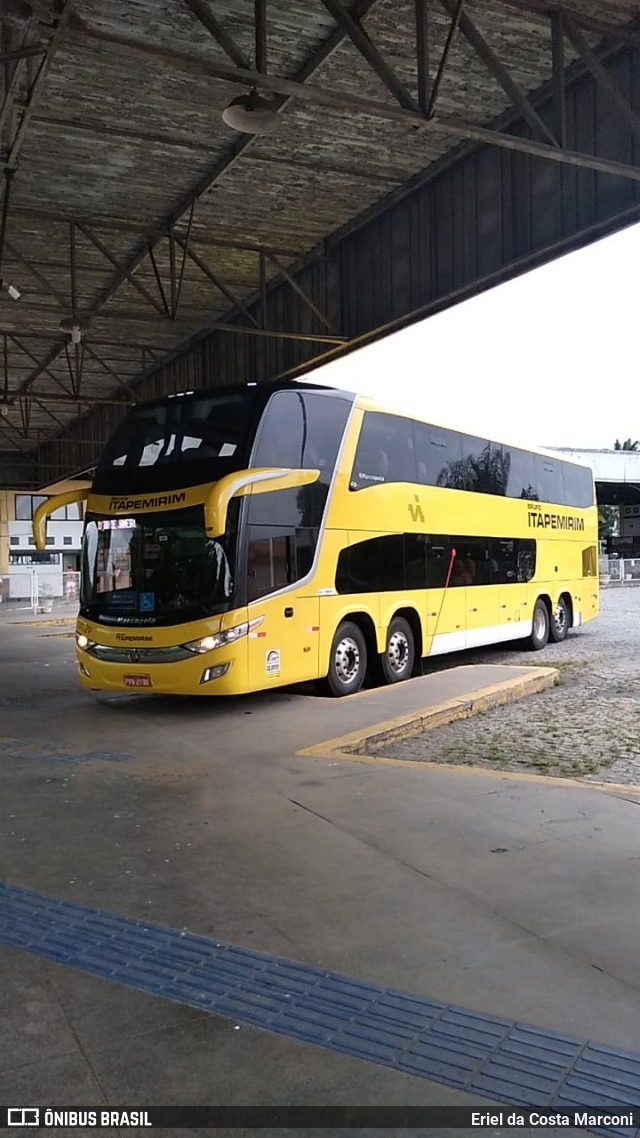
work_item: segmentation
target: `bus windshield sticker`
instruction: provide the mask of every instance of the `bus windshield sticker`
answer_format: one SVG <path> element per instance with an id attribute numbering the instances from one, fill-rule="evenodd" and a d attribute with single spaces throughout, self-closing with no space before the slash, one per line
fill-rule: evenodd
<path id="1" fill-rule="evenodd" d="M 139 610 L 142 612 L 153 612 L 155 608 L 155 594 L 152 592 L 141 592 L 139 596 Z"/>
<path id="2" fill-rule="evenodd" d="M 280 673 L 280 650 L 276 650 L 272 649 L 267 651 L 266 656 L 266 675 L 278 676 Z"/>
<path id="3" fill-rule="evenodd" d="M 136 608 L 137 597 L 137 593 L 133 590 L 128 589 L 120 590 L 115 589 L 113 590 L 108 589 L 100 591 L 107 591 L 111 592 L 110 600 L 109 604 L 132 608 Z"/>

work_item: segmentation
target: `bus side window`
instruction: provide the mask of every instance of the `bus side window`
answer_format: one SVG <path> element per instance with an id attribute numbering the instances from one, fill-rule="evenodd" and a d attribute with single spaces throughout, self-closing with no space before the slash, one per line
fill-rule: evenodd
<path id="1" fill-rule="evenodd" d="M 412 421 L 399 416 L 376 412 L 365 412 L 350 481 L 350 489 L 355 490 L 371 485 L 392 482 L 416 482 L 417 474 L 414 455 Z"/>
<path id="2" fill-rule="evenodd" d="M 448 537 L 439 537 L 427 538 L 426 547 L 427 577 L 427 587 L 431 589 L 443 588 L 446 582 L 449 571 L 450 551 L 450 542 Z"/>
<path id="3" fill-rule="evenodd" d="M 538 492 L 539 500 L 545 502 L 563 504 L 565 500 L 563 469 L 564 464 L 559 460 L 553 460 L 543 456 L 536 456 L 535 460 Z"/>
<path id="4" fill-rule="evenodd" d="M 516 551 L 516 542 L 512 539 L 493 539 L 491 543 L 491 577 L 494 584 L 516 583 L 518 570 Z"/>
<path id="5" fill-rule="evenodd" d="M 594 545 L 582 549 L 582 577 L 593 577 L 597 576 L 598 571 L 596 546 Z"/>
<path id="6" fill-rule="evenodd" d="M 464 584 L 469 585 L 485 585 L 491 583 L 491 577 L 490 544 L 489 539 L 481 537 L 456 537 L 454 541 L 456 546 L 458 557 L 464 568 Z"/>
<path id="7" fill-rule="evenodd" d="M 418 422 L 413 423 L 416 457 L 419 480 L 422 484 L 431 485 L 454 486 L 462 465 L 462 442 L 460 433 Z"/>
<path id="8" fill-rule="evenodd" d="M 534 577 L 536 566 L 536 542 L 532 539 L 520 539 L 517 543 L 518 556 L 517 565 L 517 581 L 520 583 L 527 583 Z"/>
<path id="9" fill-rule="evenodd" d="M 529 500 L 539 500 L 536 468 L 533 454 L 518 448 L 512 448 L 502 447 L 503 461 L 508 460 L 508 474 L 507 495 L 513 498 Z"/>
<path id="10" fill-rule="evenodd" d="M 594 490 L 591 469 L 567 462 L 562 463 L 565 493 L 565 501 L 567 505 L 585 508 L 593 505 L 594 499 Z"/>

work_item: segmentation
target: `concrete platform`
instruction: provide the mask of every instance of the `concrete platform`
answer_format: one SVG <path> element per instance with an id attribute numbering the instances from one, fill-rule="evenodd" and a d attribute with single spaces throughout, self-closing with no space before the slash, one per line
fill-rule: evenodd
<path id="1" fill-rule="evenodd" d="M 38 894 L 227 944 L 451 1006 L 632 1052 L 639 1047 L 640 987 L 636 947 L 640 933 L 640 911 L 634 902 L 640 846 L 636 801 L 590 788 L 483 776 L 480 772 L 375 764 L 324 742 L 370 736 L 376 724 L 399 725 L 445 703 L 458 712 L 480 700 L 477 691 L 528 678 L 529 669 L 463 668 L 337 701 L 291 691 L 216 701 L 127 696 L 90 697 L 75 685 L 72 638 L 64 626 L 2 624 L 0 628 L 0 855 L 3 881 Z M 5 943 L 1 948 L 3 1035 L 0 1099 L 55 1104 L 460 1104 L 492 1101 L 484 1095 L 281 1034 L 89 973 L 77 960 L 66 963 Z"/>

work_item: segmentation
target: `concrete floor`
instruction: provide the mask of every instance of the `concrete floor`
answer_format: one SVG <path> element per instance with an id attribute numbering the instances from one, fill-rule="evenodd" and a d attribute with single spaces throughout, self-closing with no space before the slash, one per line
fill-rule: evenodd
<path id="1" fill-rule="evenodd" d="M 639 800 L 628 794 L 467 771 L 386 765 L 296 754 L 304 746 L 399 715 L 448 689 L 447 673 L 338 702 L 290 691 L 224 701 L 89 696 L 76 687 L 72 637 L 64 626 L 14 625 L 0 624 L 0 877 L 16 885 L 330 969 L 366 980 L 630 1050 L 639 1048 L 640 999 Z M 243 1025 L 100 979 L 7 946 L 0 946 L 2 1046 L 0 1100 L 61 1105 L 220 1103 L 463 1104 L 473 1100 L 448 1087 Z"/>

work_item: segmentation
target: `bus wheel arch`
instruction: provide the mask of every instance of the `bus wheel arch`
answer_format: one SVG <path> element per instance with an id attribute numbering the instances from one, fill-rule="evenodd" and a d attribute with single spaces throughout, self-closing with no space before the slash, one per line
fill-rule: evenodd
<path id="1" fill-rule="evenodd" d="M 534 607 L 532 618 L 532 630 L 530 635 L 527 640 L 527 646 L 533 650 L 540 650 L 546 646 L 549 640 L 552 614 L 551 598 L 546 595 L 541 595 L 536 600 Z"/>
<path id="2" fill-rule="evenodd" d="M 573 624 L 573 607 L 571 595 L 567 593 L 562 593 L 559 598 L 557 606 L 552 609 L 550 619 L 549 635 L 551 640 L 556 644 L 565 640 L 569 629 Z"/>
<path id="3" fill-rule="evenodd" d="M 353 694 L 361 689 L 367 674 L 369 661 L 375 651 L 375 627 L 370 617 L 364 613 L 352 613 L 344 616 L 337 628 L 332 640 L 326 676 L 318 681 L 318 689 L 321 694 L 337 697 Z"/>

